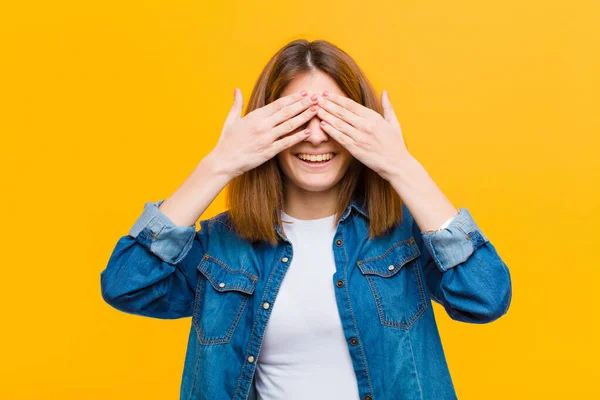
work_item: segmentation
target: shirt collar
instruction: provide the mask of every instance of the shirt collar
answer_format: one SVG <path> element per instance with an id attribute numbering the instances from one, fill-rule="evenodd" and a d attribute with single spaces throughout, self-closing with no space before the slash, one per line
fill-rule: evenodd
<path id="1" fill-rule="evenodd" d="M 355 209 L 358 213 L 363 215 L 367 220 L 369 219 L 367 206 L 364 201 L 364 197 L 360 196 L 361 197 L 354 195 L 351 200 L 344 213 L 340 219 L 341 222 L 348 217 L 352 209 Z M 284 240 L 281 228 L 276 225 L 275 222 L 274 228 L 278 235 Z"/>
<path id="2" fill-rule="evenodd" d="M 353 196 L 347 209 L 345 213 L 344 212 L 344 216 L 348 215 L 350 209 L 353 208 L 358 212 L 364 216 L 367 220 L 369 219 L 367 206 L 364 202 L 364 201 L 363 197 L 361 197 Z"/>

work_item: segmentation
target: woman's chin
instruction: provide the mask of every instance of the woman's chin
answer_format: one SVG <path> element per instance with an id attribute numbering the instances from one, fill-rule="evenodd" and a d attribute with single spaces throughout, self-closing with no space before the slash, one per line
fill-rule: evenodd
<path id="1" fill-rule="evenodd" d="M 313 178 L 304 180 L 296 183 L 296 185 L 303 189 L 307 191 L 318 192 L 328 190 L 332 188 L 337 182 L 331 179 L 321 179 L 314 177 Z"/>

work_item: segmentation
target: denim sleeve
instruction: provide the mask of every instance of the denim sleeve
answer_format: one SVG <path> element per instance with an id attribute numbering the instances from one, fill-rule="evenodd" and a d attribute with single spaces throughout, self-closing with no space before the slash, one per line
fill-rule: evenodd
<path id="1" fill-rule="evenodd" d="M 432 233 L 422 232 L 413 219 L 413 235 L 421 238 L 418 242 L 421 249 L 421 262 L 427 286 L 432 299 L 443 306 L 451 318 L 464 322 L 479 323 L 491 322 L 505 314 L 508 310 L 512 296 L 511 278 L 508 268 L 498 254 L 495 248 L 476 223 L 466 208 L 460 208 L 453 218 L 443 227 Z"/>
<path id="2" fill-rule="evenodd" d="M 195 226 L 176 226 L 158 207 L 164 200 L 156 202 L 146 202 L 142 213 L 132 226 L 128 235 L 123 236 L 118 240 L 105 268 L 100 275 L 102 297 L 108 304 L 121 311 L 133 314 L 157 318 L 168 319 L 187 317 L 192 315 L 198 274 L 194 262 L 183 262 L 193 245 L 198 247 L 196 254 L 204 254 L 208 244 L 209 220 L 200 221 L 201 230 L 196 232 Z"/>
<path id="3" fill-rule="evenodd" d="M 177 226 L 158 208 L 165 200 L 160 200 L 157 202 L 146 202 L 142 214 L 133 225 L 129 231 L 129 235 L 136 239 L 150 251 L 164 261 L 172 264 L 176 264 L 185 257 L 191 246 L 196 231 L 195 224 L 190 226 Z"/>

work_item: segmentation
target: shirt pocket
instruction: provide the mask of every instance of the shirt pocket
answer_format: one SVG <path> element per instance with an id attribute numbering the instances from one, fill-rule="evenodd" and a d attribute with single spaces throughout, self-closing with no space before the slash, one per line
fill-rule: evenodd
<path id="1" fill-rule="evenodd" d="M 367 258 L 357 261 L 357 265 L 363 275 L 366 279 L 373 295 L 379 319 L 382 325 L 400 328 L 409 328 L 423 314 L 427 307 L 426 296 L 418 263 L 418 259 L 421 253 L 413 238 L 398 242 L 377 256 Z"/>
<path id="2" fill-rule="evenodd" d="M 209 255 L 205 255 L 197 268 L 200 272 L 196 291 L 192 321 L 197 333 L 200 343 L 204 345 L 228 343 L 246 309 L 247 304 L 254 292 L 258 277 L 243 269 L 234 269 L 220 260 Z"/>

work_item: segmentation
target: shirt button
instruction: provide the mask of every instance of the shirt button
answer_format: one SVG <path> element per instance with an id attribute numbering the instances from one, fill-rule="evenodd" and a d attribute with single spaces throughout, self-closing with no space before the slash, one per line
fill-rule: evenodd
<path id="1" fill-rule="evenodd" d="M 218 286 L 222 288 L 225 287 L 225 283 L 221 282 L 221 284 L 220 282 Z"/>
<path id="2" fill-rule="evenodd" d="M 388 268 L 388 270 L 394 270 L 395 266 L 393 265 L 389 265 Z"/>
<path id="3" fill-rule="evenodd" d="M 283 262 L 288 262 L 289 258 L 288 260 L 288 257 L 284 257 L 280 260 Z"/>
<path id="4" fill-rule="evenodd" d="M 253 359 L 255 358 L 251 355 L 247 358 L 248 362 L 253 363 L 255 359 Z"/>
<path id="5" fill-rule="evenodd" d="M 356 346 L 358 343 L 358 339 L 354 337 L 353 336 L 350 340 L 350 344 L 353 346 Z"/>
<path id="6" fill-rule="evenodd" d="M 344 281 L 342 280 L 338 280 L 336 283 L 337 287 L 340 288 L 344 286 Z"/>
<path id="7" fill-rule="evenodd" d="M 335 242 L 337 246 L 341 246 L 343 242 L 342 241 L 341 239 L 337 239 L 336 242 Z"/>
<path id="8" fill-rule="evenodd" d="M 372 396 L 368 394 L 364 396 L 364 400 L 372 400 Z"/>
<path id="9" fill-rule="evenodd" d="M 264 302 L 263 304 L 263 308 L 266 309 L 268 309 L 270 306 L 269 302 Z"/>

